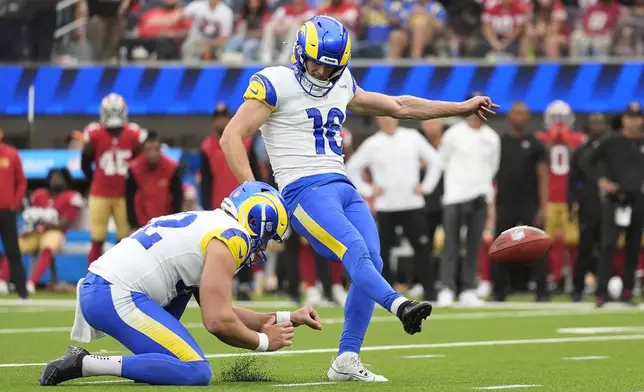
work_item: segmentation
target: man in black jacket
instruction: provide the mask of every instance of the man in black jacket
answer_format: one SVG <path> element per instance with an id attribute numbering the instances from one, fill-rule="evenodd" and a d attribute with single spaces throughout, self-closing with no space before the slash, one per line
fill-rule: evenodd
<path id="1" fill-rule="evenodd" d="M 574 221 L 576 215 L 579 223 L 579 234 L 578 255 L 574 266 L 573 283 L 574 289 L 571 295 L 572 302 L 578 302 L 582 300 L 585 283 L 585 275 L 589 272 L 595 272 L 595 263 L 596 257 L 595 252 L 601 239 L 601 206 L 596 179 L 588 176 L 583 170 L 583 163 L 598 146 L 607 134 L 608 125 L 603 114 L 599 113 L 594 113 L 589 116 L 587 128 L 588 138 L 586 142 L 575 150 L 571 158 L 569 177 L 568 196 L 568 202 L 569 220 Z"/>
<path id="2" fill-rule="evenodd" d="M 625 231 L 625 261 L 623 275 L 623 290 L 620 301 L 633 305 L 632 291 L 634 286 L 635 270 L 637 265 L 644 222 L 644 135 L 642 128 L 644 121 L 641 105 L 634 101 L 628 107 L 622 118 L 622 131 L 606 138 L 590 155 L 585 171 L 588 176 L 596 178 L 602 201 L 602 231 L 601 254 L 598 266 L 598 281 L 596 305 L 602 307 L 606 299 L 608 281 L 611 275 L 617 242 L 620 231 Z"/>
<path id="3" fill-rule="evenodd" d="M 522 102 L 515 102 L 512 106 L 508 117 L 510 124 L 508 131 L 501 138 L 501 157 L 499 170 L 496 179 L 497 188 L 496 203 L 496 236 L 517 225 L 533 225 L 537 227 L 543 227 L 545 206 L 548 198 L 548 171 L 545 147 L 527 128 L 531 114 L 526 104 Z M 511 287 L 511 273 L 521 272 L 520 268 L 510 268 L 505 264 L 495 263 L 493 267 L 493 277 L 494 285 L 493 298 L 497 301 L 505 301 L 508 291 Z M 531 273 L 536 285 L 536 295 L 535 300 L 539 302 L 549 301 L 550 297 L 547 287 L 547 264 L 544 256 L 533 263 Z"/>

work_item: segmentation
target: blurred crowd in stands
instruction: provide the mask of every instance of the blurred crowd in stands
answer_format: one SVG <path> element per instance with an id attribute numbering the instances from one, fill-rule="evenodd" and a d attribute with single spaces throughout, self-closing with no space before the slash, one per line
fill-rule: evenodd
<path id="1" fill-rule="evenodd" d="M 491 61 L 509 58 L 533 59 L 540 57 L 548 58 L 613 56 L 630 57 L 641 55 L 644 49 L 644 0 L 185 0 L 0 0 L 0 61 L 47 61 L 53 56 L 62 61 L 138 61 L 161 60 L 284 63 L 290 62 L 291 44 L 300 25 L 314 14 L 329 14 L 341 20 L 353 33 L 353 58 L 414 58 L 485 57 Z"/>

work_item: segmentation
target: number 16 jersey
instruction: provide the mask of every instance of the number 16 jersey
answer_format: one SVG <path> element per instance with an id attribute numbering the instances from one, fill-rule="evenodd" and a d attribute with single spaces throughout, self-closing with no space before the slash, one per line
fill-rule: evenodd
<path id="1" fill-rule="evenodd" d="M 199 286 L 204 265 L 207 245 L 213 238 L 222 241 L 228 248 L 236 262 L 238 267 L 251 256 L 249 234 L 238 221 L 218 208 L 213 211 L 204 211 L 180 213 L 152 219 L 149 223 L 110 249 L 89 267 L 89 271 L 100 276 L 119 288 L 146 294 L 161 306 L 165 306 L 177 296 L 188 293 L 191 288 Z"/>
<path id="2" fill-rule="evenodd" d="M 293 69 L 282 66 L 266 68 L 252 76 L 244 96 L 244 100 L 253 99 L 258 100 L 271 108 L 272 113 L 267 121 L 260 128 L 276 181 L 280 190 L 300 178 L 323 173 L 333 173 L 346 174 L 342 152 L 343 144 L 341 135 L 342 125 L 346 117 L 347 106 L 353 97 L 357 88 L 356 83 L 349 70 L 345 69 L 340 79 L 329 93 L 324 98 L 315 98 L 306 93 L 296 78 Z"/>

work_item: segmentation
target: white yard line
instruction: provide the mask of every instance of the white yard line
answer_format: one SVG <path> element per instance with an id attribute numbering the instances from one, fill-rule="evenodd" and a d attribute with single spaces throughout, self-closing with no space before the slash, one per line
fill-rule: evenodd
<path id="1" fill-rule="evenodd" d="M 70 327 L 40 327 L 38 328 L 12 328 L 0 329 L 0 334 L 12 334 L 33 333 L 49 333 L 64 332 L 68 332 L 72 331 Z"/>
<path id="2" fill-rule="evenodd" d="M 625 309 L 615 309 L 604 311 L 577 309 L 576 311 L 568 310 L 556 310 L 522 310 L 487 312 L 475 312 L 444 314 L 435 314 L 430 317 L 430 321 L 453 320 L 493 319 L 510 318 L 524 318 L 539 317 L 562 316 L 575 316 L 626 313 L 633 312 L 633 310 Z M 71 327 L 57 326 L 59 327 L 10 328 L 0 329 L 0 334 L 17 334 L 40 333 L 56 333 L 69 332 Z M 398 318 L 394 316 L 373 316 L 371 322 L 375 323 L 384 322 L 399 322 Z M 321 320 L 323 325 L 344 324 L 344 318 L 329 318 Z M 183 323 L 186 328 L 203 328 L 203 324 L 200 322 Z M 618 329 L 605 331 L 605 333 L 619 333 L 623 327 L 619 327 Z M 570 334 L 569 329 L 561 329 L 557 332 L 564 331 Z"/>
<path id="3" fill-rule="evenodd" d="M 86 385 L 105 384 L 129 383 L 133 383 L 133 381 L 129 380 L 124 380 L 120 379 L 122 380 L 109 380 L 93 381 L 89 381 L 73 383 L 74 384 Z"/>
<path id="4" fill-rule="evenodd" d="M 640 326 L 620 326 L 616 327 L 589 327 L 567 328 L 561 328 L 557 329 L 557 333 L 564 334 L 580 334 L 584 335 L 593 334 L 604 334 L 627 333 L 640 333 L 644 332 L 644 327 Z"/>
<path id="5" fill-rule="evenodd" d="M 48 306 L 28 307 L 10 306 L 8 307 L 0 307 L 0 313 L 32 313 L 55 312 L 68 312 L 74 310 L 73 308 L 56 306 Z"/>
<path id="6" fill-rule="evenodd" d="M 416 359 L 435 358 L 444 358 L 445 356 L 446 355 L 436 354 L 428 354 L 424 355 L 420 355 L 402 356 L 398 358 L 405 359 Z"/>
<path id="7" fill-rule="evenodd" d="M 530 388 L 539 387 L 542 385 L 532 384 L 515 384 L 511 385 L 500 385 L 496 386 L 476 387 L 472 389 L 481 390 L 498 390 L 509 389 Z"/>
<path id="8" fill-rule="evenodd" d="M 618 335 L 614 336 L 599 336 L 579 337 L 557 338 L 533 339 L 511 340 L 477 341 L 453 342 L 429 344 L 375 346 L 362 347 L 361 351 L 382 351 L 416 349 L 427 349 L 469 347 L 499 346 L 512 345 L 541 344 L 574 343 L 606 341 L 621 341 L 644 340 L 644 335 Z M 337 347 L 332 348 L 311 349 L 295 350 L 286 350 L 271 352 L 246 352 L 215 354 L 207 354 L 206 358 L 225 358 L 255 356 L 273 356 L 333 353 L 337 352 Z M 0 368 L 5 367 L 17 367 L 40 366 L 46 365 L 43 363 L 24 363 L 20 364 L 0 364 Z"/>
<path id="9" fill-rule="evenodd" d="M 336 383 L 334 382 L 311 382 L 309 383 L 301 383 L 285 384 L 281 384 L 271 385 L 269 386 L 276 387 L 299 387 L 312 386 L 327 385 L 331 385 Z"/>
<path id="10" fill-rule="evenodd" d="M 609 357 L 607 356 L 581 356 L 577 357 L 568 357 L 562 358 L 563 360 L 576 361 L 594 360 L 598 360 L 609 359 Z"/>
<path id="11" fill-rule="evenodd" d="M 45 363 L 19 363 L 15 364 L 0 364 L 0 368 L 4 368 L 21 367 L 29 367 L 40 366 L 44 366 L 47 364 Z"/>
<path id="12" fill-rule="evenodd" d="M 536 310 L 578 310 L 582 309 L 600 312 L 618 309 L 627 309 L 633 311 L 644 311 L 644 307 L 634 308 L 630 306 L 617 303 L 607 303 L 603 309 L 595 309 L 595 305 L 591 303 L 552 302 L 548 303 L 524 302 L 486 302 L 483 309 L 504 309 L 509 310 L 513 309 Z M 37 297 L 27 300 L 9 298 L 0 298 L 0 307 L 50 307 L 54 306 L 59 308 L 74 309 L 76 303 L 75 299 L 39 299 Z M 240 301 L 235 303 L 240 306 L 255 308 L 288 308 L 292 309 L 298 307 L 295 303 L 288 301 Z M 462 306 L 458 303 L 453 306 L 454 309 L 464 309 L 471 310 L 471 307 Z M 338 305 L 321 305 L 315 307 L 317 308 L 339 308 Z M 199 307 L 193 299 L 188 305 L 189 309 Z"/>

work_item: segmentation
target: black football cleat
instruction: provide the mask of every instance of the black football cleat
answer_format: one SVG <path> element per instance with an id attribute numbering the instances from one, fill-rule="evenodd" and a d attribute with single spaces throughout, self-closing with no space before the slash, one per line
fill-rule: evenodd
<path id="1" fill-rule="evenodd" d="M 82 377 L 82 364 L 84 356 L 91 355 L 88 351 L 82 348 L 74 346 L 70 346 L 67 352 L 61 357 L 48 363 L 41 374 L 40 383 L 41 386 L 54 386 L 70 380 Z"/>
<path id="2" fill-rule="evenodd" d="M 430 316 L 432 311 L 432 306 L 429 302 L 425 301 L 420 302 L 418 301 L 407 300 L 401 304 L 396 314 L 403 324 L 404 331 L 411 335 L 422 331 L 422 322 Z"/>

